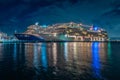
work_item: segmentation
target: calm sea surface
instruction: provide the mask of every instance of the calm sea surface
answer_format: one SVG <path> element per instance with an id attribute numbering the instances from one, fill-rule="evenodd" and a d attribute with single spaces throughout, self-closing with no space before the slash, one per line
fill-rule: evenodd
<path id="1" fill-rule="evenodd" d="M 0 80 L 120 80 L 120 42 L 73 42 L 51 42 L 47 43 L 43 42 L 45 43 L 0 43 Z"/>

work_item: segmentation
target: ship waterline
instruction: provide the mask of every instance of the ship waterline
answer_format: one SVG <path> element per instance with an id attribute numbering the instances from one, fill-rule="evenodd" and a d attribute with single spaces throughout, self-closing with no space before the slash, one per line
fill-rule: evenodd
<path id="1" fill-rule="evenodd" d="M 97 27 L 89 26 L 89 27 L 87 26 L 86 28 L 86 25 L 76 24 L 78 23 L 64 23 L 62 24 L 57 24 L 43 28 L 42 26 L 34 25 L 29 26 L 27 30 L 23 33 L 16 33 L 15 36 L 20 40 L 25 40 L 40 41 L 108 41 L 108 37 L 107 33 L 104 29 Z"/>

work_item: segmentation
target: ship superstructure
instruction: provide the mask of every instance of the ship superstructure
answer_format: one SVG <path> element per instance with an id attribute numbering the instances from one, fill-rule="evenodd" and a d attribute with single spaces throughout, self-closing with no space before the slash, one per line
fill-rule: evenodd
<path id="1" fill-rule="evenodd" d="M 47 41 L 106 41 L 108 40 L 108 36 L 106 31 L 103 29 L 99 27 L 85 25 L 77 23 L 69 22 L 71 23 L 65 23 L 55 24 L 48 26 L 45 27 L 37 25 L 30 25 L 24 33 L 16 34 L 14 35 L 20 40 L 32 40 Z"/>

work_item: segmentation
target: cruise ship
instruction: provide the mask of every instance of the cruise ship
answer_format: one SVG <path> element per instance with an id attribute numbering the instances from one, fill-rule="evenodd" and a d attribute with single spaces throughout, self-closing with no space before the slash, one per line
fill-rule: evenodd
<path id="1" fill-rule="evenodd" d="M 15 33 L 16 38 L 19 40 L 23 40 L 27 41 L 25 40 L 32 41 L 108 41 L 108 36 L 107 31 L 106 31 L 102 28 L 94 26 L 82 25 L 84 24 L 71 22 L 69 23 L 63 23 L 55 24 L 47 26 L 44 25 L 42 26 L 37 23 L 34 25 L 32 25 L 28 26 L 26 31 L 22 33 Z"/>

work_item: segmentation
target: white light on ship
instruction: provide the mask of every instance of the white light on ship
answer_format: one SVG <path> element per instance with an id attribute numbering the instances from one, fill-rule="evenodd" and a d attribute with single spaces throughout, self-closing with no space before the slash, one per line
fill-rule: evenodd
<path id="1" fill-rule="evenodd" d="M 101 30 L 98 30 L 98 32 L 101 32 Z"/>
<path id="2" fill-rule="evenodd" d="M 35 25 L 38 25 L 40 23 L 36 22 Z"/>
<path id="3" fill-rule="evenodd" d="M 57 33 L 54 33 L 54 36 L 57 36 Z"/>
<path id="4" fill-rule="evenodd" d="M 67 34 L 65 34 L 65 37 L 67 37 Z"/>
<path id="5" fill-rule="evenodd" d="M 82 26 L 82 23 L 78 24 L 81 26 Z"/>

